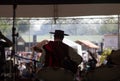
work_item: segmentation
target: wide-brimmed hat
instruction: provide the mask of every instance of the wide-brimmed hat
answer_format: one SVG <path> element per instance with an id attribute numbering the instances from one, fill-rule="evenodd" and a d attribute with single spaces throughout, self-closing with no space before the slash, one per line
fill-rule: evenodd
<path id="1" fill-rule="evenodd" d="M 63 30 L 55 30 L 55 32 L 50 32 L 50 34 L 52 34 L 64 36 L 70 36 L 67 34 L 65 34 Z"/>

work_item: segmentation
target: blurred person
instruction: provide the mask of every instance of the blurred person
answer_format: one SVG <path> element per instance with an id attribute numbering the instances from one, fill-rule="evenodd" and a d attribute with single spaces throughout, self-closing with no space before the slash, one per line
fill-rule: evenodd
<path id="1" fill-rule="evenodd" d="M 90 56 L 87 63 L 87 70 L 90 71 L 95 69 L 96 67 L 97 61 L 95 57 L 94 57 L 92 52 L 88 50 L 88 53 Z"/>
<path id="2" fill-rule="evenodd" d="M 18 67 L 19 72 L 20 72 L 19 74 L 22 78 L 23 76 L 23 72 L 26 68 L 25 62 L 21 62 Z"/>
<path id="3" fill-rule="evenodd" d="M 1 76 L 1 75 L 4 71 L 5 61 L 6 63 L 5 52 L 5 48 L 8 47 L 10 47 L 14 44 L 10 41 L 12 40 L 10 40 L 6 37 L 0 32 L 0 78 Z"/>
<path id="4" fill-rule="evenodd" d="M 30 78 L 32 79 L 34 76 L 34 71 L 33 64 L 34 63 L 30 62 L 25 64 L 26 68 L 24 68 L 22 72 L 22 76 L 27 79 Z"/>

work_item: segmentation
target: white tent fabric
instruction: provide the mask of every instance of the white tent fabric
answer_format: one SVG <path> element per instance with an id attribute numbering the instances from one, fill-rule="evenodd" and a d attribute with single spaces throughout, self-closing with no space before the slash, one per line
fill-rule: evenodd
<path id="1" fill-rule="evenodd" d="M 120 14 L 120 4 L 60 4 L 55 7 L 55 5 L 17 5 L 16 12 L 16 17 L 55 17 L 53 16 L 62 17 L 78 16 L 83 16 L 98 15 L 116 15 Z M 12 17 L 13 15 L 13 5 L 0 5 L 0 17 Z"/>
<path id="2" fill-rule="evenodd" d="M 64 38 L 63 42 L 76 50 L 78 54 L 82 56 L 82 49 L 81 45 L 78 44 L 73 41 L 72 41 L 68 39 Z"/>

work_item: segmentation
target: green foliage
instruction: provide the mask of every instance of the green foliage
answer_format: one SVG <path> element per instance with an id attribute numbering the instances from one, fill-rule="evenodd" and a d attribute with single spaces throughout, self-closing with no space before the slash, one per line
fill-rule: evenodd
<path id="1" fill-rule="evenodd" d="M 100 34 L 112 34 L 110 33 L 114 34 L 118 32 L 118 28 L 117 24 L 103 24 L 100 28 L 99 30 Z"/>
<path id="2" fill-rule="evenodd" d="M 7 35 L 11 35 L 12 23 L 11 19 L 9 18 L 4 19 L 6 18 L 0 18 L 1 19 L 0 22 L 0 30 L 3 34 L 7 36 Z"/>
<path id="3" fill-rule="evenodd" d="M 100 60 L 100 64 L 102 64 L 106 59 L 108 55 L 110 55 L 112 50 L 108 48 L 109 49 L 104 49 L 104 50 L 101 56 Z"/>
<path id="4" fill-rule="evenodd" d="M 12 18 L 2 18 L 1 16 L 0 21 L 0 31 L 6 36 L 10 37 L 12 34 L 13 20 Z M 23 18 L 21 19 L 16 19 L 15 24 L 16 31 L 17 33 L 17 29 L 20 33 L 23 33 L 29 30 L 30 24 L 29 20 L 24 20 Z"/>
<path id="5" fill-rule="evenodd" d="M 19 32 L 22 33 L 23 33 L 29 30 L 30 24 L 29 20 L 20 20 L 19 22 L 18 20 L 17 27 Z"/>

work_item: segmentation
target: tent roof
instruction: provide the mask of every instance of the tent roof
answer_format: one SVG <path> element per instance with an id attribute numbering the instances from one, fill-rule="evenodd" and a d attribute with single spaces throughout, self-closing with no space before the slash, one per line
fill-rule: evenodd
<path id="1" fill-rule="evenodd" d="M 90 48 L 98 49 L 100 47 L 91 42 L 86 40 L 78 40 L 76 41 L 75 42 L 81 45 L 83 45 Z"/>
<path id="2" fill-rule="evenodd" d="M 99 3 L 97 4 L 102 3 L 120 3 L 120 1 L 118 0 L 0 0 L 0 4 L 9 5 L 10 5 L 15 3 L 19 5 L 40 5 L 43 4 L 41 5 L 46 4 L 90 4 Z"/>
<path id="3" fill-rule="evenodd" d="M 59 17 L 63 17 L 78 16 L 86 16 L 101 15 L 116 15 L 120 14 L 120 4 L 66 4 L 62 5 L 64 4 L 60 4 L 55 7 L 55 5 L 17 5 L 16 12 L 16 17 L 55 17 L 53 16 Z M 0 5 L 0 17 L 12 17 L 13 15 L 13 5 Z"/>
<path id="4" fill-rule="evenodd" d="M 120 1 L 118 0 L 0 0 L 0 17 L 12 17 L 13 15 L 13 4 L 17 5 L 16 10 L 16 17 L 57 17 L 55 16 L 60 17 L 81 16 L 98 15 L 116 15 L 120 14 Z M 55 6 L 56 5 L 58 6 Z"/>

